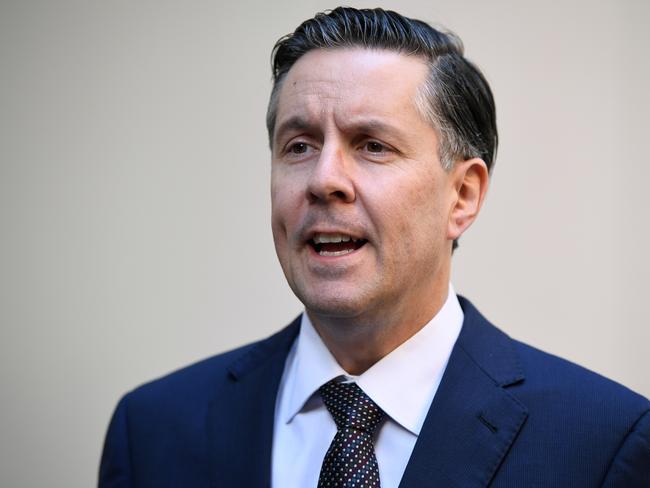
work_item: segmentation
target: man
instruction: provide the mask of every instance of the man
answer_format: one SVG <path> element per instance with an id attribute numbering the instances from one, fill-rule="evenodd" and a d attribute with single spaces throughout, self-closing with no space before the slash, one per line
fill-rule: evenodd
<path id="1" fill-rule="evenodd" d="M 452 247 L 477 217 L 485 195 L 497 143 L 494 105 L 489 86 L 477 68 L 463 57 L 459 39 L 389 11 L 340 8 L 309 20 L 276 45 L 273 58 L 274 82 L 267 118 L 272 156 L 272 226 L 277 254 L 291 288 L 305 306 L 306 313 L 271 338 L 206 360 L 134 390 L 122 399 L 109 426 L 100 472 L 100 486 L 336 487 L 517 486 L 650 486 L 650 402 L 621 386 L 574 365 L 513 340 L 487 322 L 468 301 L 455 295 L 449 283 Z"/>

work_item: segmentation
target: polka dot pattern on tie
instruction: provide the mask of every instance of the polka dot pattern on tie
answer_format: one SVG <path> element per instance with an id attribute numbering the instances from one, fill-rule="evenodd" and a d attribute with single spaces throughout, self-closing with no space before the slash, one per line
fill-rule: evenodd
<path id="1" fill-rule="evenodd" d="M 319 390 L 324 403 L 336 423 L 338 431 L 327 452 L 320 473 L 318 488 L 380 488 L 380 483 L 377 461 L 374 451 L 373 436 L 385 414 L 361 389 L 356 383 L 350 382 L 345 383 L 333 380 L 323 385 Z"/>

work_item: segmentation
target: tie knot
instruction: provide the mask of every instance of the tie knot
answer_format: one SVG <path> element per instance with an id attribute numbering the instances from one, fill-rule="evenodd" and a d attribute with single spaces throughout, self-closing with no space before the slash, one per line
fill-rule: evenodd
<path id="1" fill-rule="evenodd" d="M 325 405 L 332 416 L 339 430 L 347 428 L 368 432 L 372 435 L 385 414 L 363 391 L 355 382 L 339 382 L 332 380 L 320 387 L 319 391 Z"/>

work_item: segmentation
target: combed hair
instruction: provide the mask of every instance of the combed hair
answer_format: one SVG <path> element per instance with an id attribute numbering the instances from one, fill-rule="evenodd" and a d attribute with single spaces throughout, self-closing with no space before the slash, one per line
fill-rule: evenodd
<path id="1" fill-rule="evenodd" d="M 271 60 L 274 83 L 268 106 L 266 123 L 271 147 L 273 143 L 279 93 L 283 82 L 288 72 L 298 59 L 311 50 L 346 48 L 384 49 L 422 58 L 429 66 L 428 77 L 419 90 L 414 101 L 416 107 L 437 132 L 439 139 L 439 157 L 444 168 L 449 170 L 456 161 L 480 157 L 491 171 L 495 158 L 498 140 L 494 99 L 488 83 L 478 68 L 464 57 L 464 50 L 461 38 L 450 32 L 442 32 L 422 21 L 405 17 L 395 12 L 381 9 L 359 9 L 339 7 L 330 11 L 316 14 L 314 18 L 304 21 L 294 32 L 279 39 L 273 48 Z"/>

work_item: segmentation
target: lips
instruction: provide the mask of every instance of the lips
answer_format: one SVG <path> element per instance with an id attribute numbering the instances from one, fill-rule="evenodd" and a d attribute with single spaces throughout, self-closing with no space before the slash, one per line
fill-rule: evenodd
<path id="1" fill-rule="evenodd" d="M 308 243 L 319 255 L 328 257 L 341 256 L 351 253 L 362 247 L 367 241 L 366 239 L 358 238 L 352 236 L 348 234 L 340 233 L 319 233 L 314 234 L 312 238 L 308 240 Z"/>

